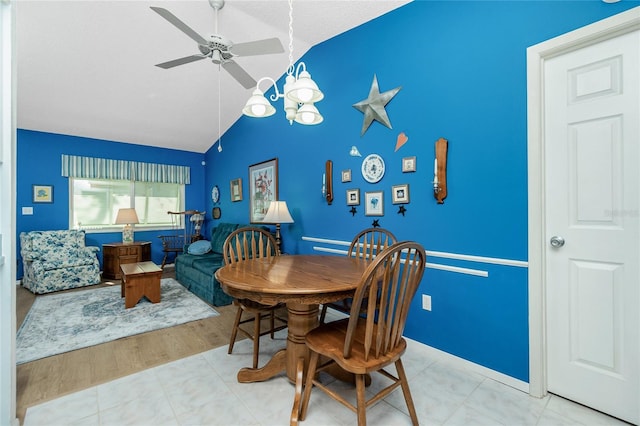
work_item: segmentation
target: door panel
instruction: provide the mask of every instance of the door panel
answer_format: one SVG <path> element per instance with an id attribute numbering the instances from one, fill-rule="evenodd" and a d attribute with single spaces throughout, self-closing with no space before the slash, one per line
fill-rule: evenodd
<path id="1" fill-rule="evenodd" d="M 545 229 L 547 241 L 556 236 L 563 238 L 564 244 L 546 246 L 546 278 L 547 370 L 548 390 L 631 422 L 639 423 L 640 309 L 640 225 L 640 177 L 639 123 L 640 111 L 640 32 L 636 31 L 549 59 L 544 66 L 545 210 Z"/>

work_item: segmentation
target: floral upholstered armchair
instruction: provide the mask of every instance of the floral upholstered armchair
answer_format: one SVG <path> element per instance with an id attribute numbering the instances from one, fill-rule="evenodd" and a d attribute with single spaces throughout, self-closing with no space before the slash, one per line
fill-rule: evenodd
<path id="1" fill-rule="evenodd" d="M 85 247 L 85 232 L 81 230 L 56 230 L 54 231 L 38 231 L 22 232 L 20 236 L 24 273 L 22 285 L 34 293 L 38 294 L 97 284 L 100 282 L 100 267 L 96 253 L 100 251 L 98 247 Z"/>

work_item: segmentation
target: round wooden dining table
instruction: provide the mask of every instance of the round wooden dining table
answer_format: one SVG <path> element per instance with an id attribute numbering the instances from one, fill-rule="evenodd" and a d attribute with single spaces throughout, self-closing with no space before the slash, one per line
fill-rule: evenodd
<path id="1" fill-rule="evenodd" d="M 369 262 L 358 258 L 333 255 L 283 255 L 269 258 L 251 259 L 224 266 L 216 271 L 215 276 L 226 293 L 238 299 L 248 299 L 266 304 L 286 303 L 288 314 L 288 334 L 286 348 L 276 353 L 267 364 L 260 368 L 242 368 L 237 376 L 239 382 L 246 383 L 266 380 L 284 371 L 292 382 L 296 383 L 300 360 L 304 360 L 304 367 L 308 364 L 309 352 L 305 344 L 305 336 L 307 332 L 318 326 L 318 304 L 336 301 L 352 296 Z"/>

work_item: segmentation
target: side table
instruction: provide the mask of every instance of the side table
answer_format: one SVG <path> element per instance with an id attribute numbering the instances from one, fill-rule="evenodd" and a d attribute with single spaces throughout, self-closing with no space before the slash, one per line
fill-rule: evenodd
<path id="1" fill-rule="evenodd" d="M 149 261 L 151 260 L 151 242 L 145 241 L 140 242 L 126 243 L 111 243 L 103 244 L 103 277 L 110 279 L 121 279 L 120 265 L 126 264 Z"/>

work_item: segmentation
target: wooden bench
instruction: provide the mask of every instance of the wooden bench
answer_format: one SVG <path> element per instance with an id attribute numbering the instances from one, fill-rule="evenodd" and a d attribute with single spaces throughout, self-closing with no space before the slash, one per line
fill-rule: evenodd
<path id="1" fill-rule="evenodd" d="M 120 265 L 122 275 L 121 296 L 125 298 L 125 308 L 129 308 L 133 307 L 145 296 L 151 303 L 157 303 L 161 302 L 160 281 L 163 270 L 152 262 L 147 261 Z"/>

